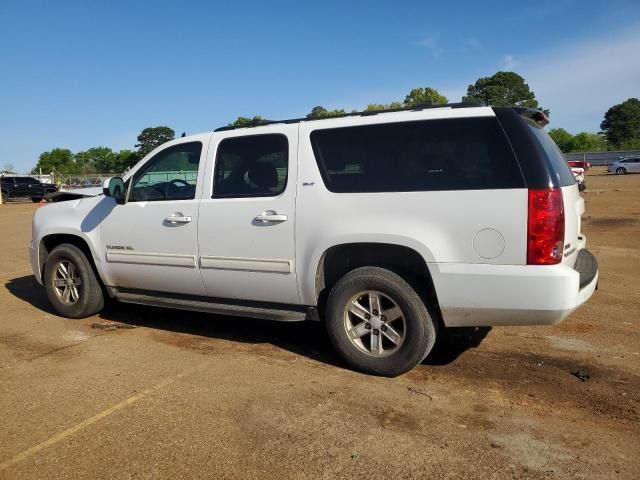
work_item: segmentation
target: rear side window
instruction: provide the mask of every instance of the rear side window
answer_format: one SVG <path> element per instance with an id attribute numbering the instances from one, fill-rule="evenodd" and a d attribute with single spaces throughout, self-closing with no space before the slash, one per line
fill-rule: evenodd
<path id="1" fill-rule="evenodd" d="M 340 193 L 353 192 L 411 191 L 522 188 L 525 184 L 516 159 L 496 119 L 492 117 L 432 120 L 318 130 L 310 133 L 313 150 L 326 186 L 330 191 Z"/>
<path id="2" fill-rule="evenodd" d="M 559 185 L 563 186 L 567 186 L 575 184 L 575 178 L 567 164 L 563 155 L 553 140 L 544 129 L 543 127 L 528 117 L 522 116 L 523 120 L 539 143 L 545 155 L 551 171 L 558 177 Z"/>
<path id="3" fill-rule="evenodd" d="M 278 134 L 264 134 L 229 138 L 221 141 L 218 148 L 214 177 L 214 192 L 213 197 L 240 197 L 275 196 L 283 192 L 286 186 L 288 171 L 288 141 L 286 136 Z"/>

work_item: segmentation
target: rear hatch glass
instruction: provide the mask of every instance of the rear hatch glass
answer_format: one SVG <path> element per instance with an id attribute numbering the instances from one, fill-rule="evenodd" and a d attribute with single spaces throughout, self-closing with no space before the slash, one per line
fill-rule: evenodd
<path id="1" fill-rule="evenodd" d="M 523 118 L 532 133 L 542 148 L 551 172 L 557 177 L 559 186 L 567 186 L 575 184 L 575 178 L 570 169 L 563 155 L 553 140 L 544 129 L 545 128 L 534 121 L 534 120 L 523 115 Z"/>

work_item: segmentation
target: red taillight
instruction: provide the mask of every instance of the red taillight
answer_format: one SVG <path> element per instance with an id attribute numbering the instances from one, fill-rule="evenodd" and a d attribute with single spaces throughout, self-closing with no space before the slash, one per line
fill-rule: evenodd
<path id="1" fill-rule="evenodd" d="M 551 188 L 547 189 L 528 189 L 528 242 L 527 263 L 531 265 L 544 265 L 557 264 L 562 260 L 564 239 L 564 230 L 565 224 L 562 192 L 560 188 Z"/>

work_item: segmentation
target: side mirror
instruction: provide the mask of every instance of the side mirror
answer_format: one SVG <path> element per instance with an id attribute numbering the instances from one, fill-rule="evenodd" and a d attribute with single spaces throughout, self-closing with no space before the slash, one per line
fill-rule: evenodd
<path id="1" fill-rule="evenodd" d="M 103 192 L 105 196 L 109 197 L 113 197 L 118 204 L 124 204 L 125 200 L 126 188 L 124 182 L 121 177 L 113 177 L 106 179 L 103 183 Z"/>

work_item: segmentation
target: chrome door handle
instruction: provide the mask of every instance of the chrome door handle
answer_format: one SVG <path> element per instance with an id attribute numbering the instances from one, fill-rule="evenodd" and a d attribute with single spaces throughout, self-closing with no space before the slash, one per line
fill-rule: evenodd
<path id="1" fill-rule="evenodd" d="M 192 217 L 190 216 L 184 216 L 181 214 L 177 213 L 171 215 L 166 218 L 165 217 L 165 222 L 167 222 L 173 224 L 181 224 L 188 223 L 192 221 Z"/>
<path id="2" fill-rule="evenodd" d="M 255 220 L 265 223 L 277 223 L 286 221 L 289 217 L 285 214 L 279 214 L 275 211 L 271 210 L 268 210 L 255 217 Z"/>

